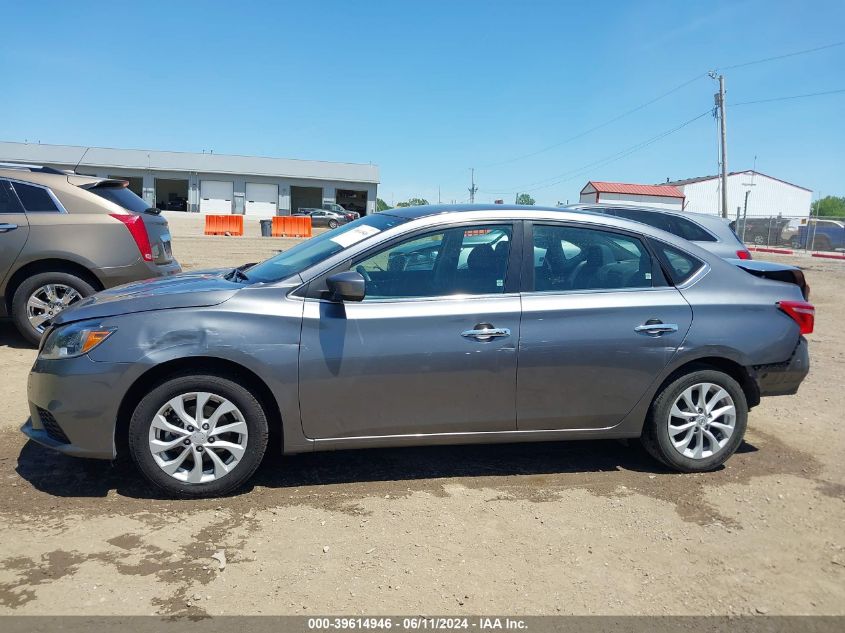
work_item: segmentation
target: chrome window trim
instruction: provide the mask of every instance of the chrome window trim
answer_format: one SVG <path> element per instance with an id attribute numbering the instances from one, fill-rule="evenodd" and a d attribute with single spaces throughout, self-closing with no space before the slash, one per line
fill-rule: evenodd
<path id="1" fill-rule="evenodd" d="M 39 214 L 43 213 L 47 214 L 52 213 L 59 213 L 68 214 L 68 212 L 64 206 L 49 186 L 38 183 L 11 178 L 4 178 L 13 183 L 17 183 L 42 189 L 46 191 L 48 195 L 53 201 L 56 204 L 58 211 L 34 211 L 30 212 L 26 210 L 20 197 L 16 190 L 15 192 L 26 214 Z"/>
<path id="2" fill-rule="evenodd" d="M 512 293 L 462 294 L 446 295 L 442 295 L 431 297 L 411 297 L 389 298 L 379 298 L 357 302 L 348 302 L 355 304 L 365 304 L 369 305 L 378 304 L 417 303 L 422 302 L 439 302 L 460 300 L 462 301 L 478 299 L 485 299 L 487 300 L 506 297 L 513 298 L 519 298 L 521 293 L 517 292 Z M 333 301 L 329 299 L 318 299 L 307 297 L 296 297 L 304 302 L 317 303 L 325 303 L 334 304 L 346 302 Z"/>

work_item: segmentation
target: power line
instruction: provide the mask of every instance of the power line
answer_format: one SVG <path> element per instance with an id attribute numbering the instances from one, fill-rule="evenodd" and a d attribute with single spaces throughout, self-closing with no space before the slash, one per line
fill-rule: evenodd
<path id="1" fill-rule="evenodd" d="M 815 52 L 845 45 L 845 40 L 817 47 L 765 58 L 718 68 L 719 71 L 724 71 L 758 64 L 792 57 Z"/>
<path id="2" fill-rule="evenodd" d="M 839 89 L 827 91 L 780 97 L 771 98 L 749 101 L 730 104 L 731 107 L 747 105 L 773 102 L 820 96 L 843 93 L 845 92 L 845 88 Z"/>
<path id="3" fill-rule="evenodd" d="M 490 163 L 482 166 L 485 168 L 506 164 L 514 162 L 541 154 L 579 139 L 620 120 L 649 106 L 675 93 L 694 82 L 707 76 L 707 73 L 696 76 L 682 83 L 668 91 L 646 102 L 608 120 L 590 128 L 578 134 L 561 141 L 532 152 L 501 161 Z"/>
<path id="4" fill-rule="evenodd" d="M 558 175 L 505 191 L 497 191 L 483 190 L 489 194 L 512 194 L 522 192 L 532 192 L 554 186 L 578 177 L 582 172 L 620 160 L 657 142 L 668 136 L 677 132 L 703 117 L 711 114 L 713 109 L 708 109 L 700 114 L 670 129 L 664 131 L 653 137 L 618 152 Z"/>

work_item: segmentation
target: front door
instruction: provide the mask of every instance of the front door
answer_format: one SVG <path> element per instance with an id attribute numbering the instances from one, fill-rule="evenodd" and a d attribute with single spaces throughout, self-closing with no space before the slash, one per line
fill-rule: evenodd
<path id="1" fill-rule="evenodd" d="M 515 430 L 516 351 L 520 325 L 520 299 L 517 288 L 519 270 L 512 224 L 497 224 L 455 228 L 416 235 L 363 255 L 343 267 L 360 272 L 367 281 L 367 297 L 359 303 L 306 299 L 300 351 L 300 404 L 304 432 L 309 438 L 324 438 L 502 431 Z"/>
<path id="2" fill-rule="evenodd" d="M 608 428 L 617 425 L 640 399 L 680 346 L 691 324 L 692 310 L 676 287 L 662 283 L 662 276 L 643 242 L 635 236 L 603 230 L 554 225 L 533 226 L 534 257 L 533 291 L 524 292 L 517 393 L 518 423 L 519 430 L 558 429 L 568 430 Z"/>
<path id="3" fill-rule="evenodd" d="M 9 181 L 0 179 L 0 285 L 4 281 L 26 242 L 29 231 L 29 224 L 25 213 Z"/>

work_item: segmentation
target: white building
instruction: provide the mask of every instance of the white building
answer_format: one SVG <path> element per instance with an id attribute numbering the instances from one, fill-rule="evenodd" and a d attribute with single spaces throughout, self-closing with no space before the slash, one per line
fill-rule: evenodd
<path id="1" fill-rule="evenodd" d="M 613 204 L 682 210 L 684 205 L 684 194 L 676 187 L 669 185 L 648 185 L 621 183 L 614 183 L 595 181 L 589 181 L 580 192 L 580 203 Z"/>
<path id="2" fill-rule="evenodd" d="M 730 218 L 736 218 L 738 208 L 742 216 L 745 200 L 745 193 L 749 191 L 747 217 L 770 217 L 779 215 L 785 217 L 809 217 L 812 195 L 812 190 L 751 170 L 739 172 L 728 173 L 728 214 Z M 667 182 L 682 192 L 686 199 L 684 209 L 686 211 L 718 215 L 721 211 L 721 180 L 719 176 L 707 176 Z"/>
<path id="3" fill-rule="evenodd" d="M 325 204 L 336 203 L 351 211 L 366 214 L 375 212 L 379 171 L 376 165 L 214 154 L 210 153 L 195 153 L 4 142 L 0 142 L 0 162 L 40 164 L 61 169 L 72 169 L 82 174 L 127 180 L 130 189 L 146 200 L 149 205 L 164 209 L 218 213 L 245 214 L 260 217 L 289 214 L 301 207 L 319 208 Z"/>

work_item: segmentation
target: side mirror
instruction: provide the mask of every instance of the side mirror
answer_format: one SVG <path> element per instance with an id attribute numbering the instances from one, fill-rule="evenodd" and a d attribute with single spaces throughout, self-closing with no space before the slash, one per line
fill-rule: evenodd
<path id="1" fill-rule="evenodd" d="M 364 299 L 366 290 L 366 282 L 364 278 L 360 273 L 353 271 L 347 271 L 333 275 L 325 280 L 334 300 L 359 302 Z"/>

